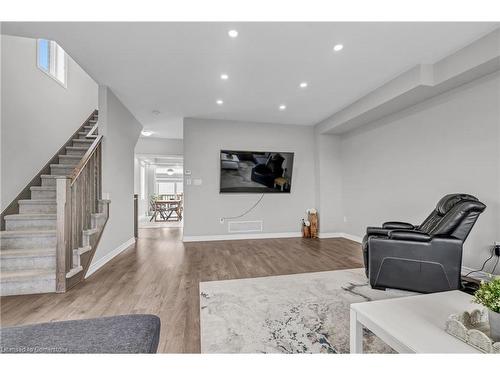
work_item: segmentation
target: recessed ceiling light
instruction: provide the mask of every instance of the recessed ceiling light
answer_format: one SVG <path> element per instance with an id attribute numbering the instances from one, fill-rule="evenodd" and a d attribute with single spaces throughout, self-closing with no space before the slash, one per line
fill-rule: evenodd
<path id="1" fill-rule="evenodd" d="M 223 80 L 228 80 L 229 76 L 226 74 L 224 73 L 220 75 L 220 78 Z"/>
<path id="2" fill-rule="evenodd" d="M 279 106 L 279 110 L 282 111 L 284 111 L 286 109 L 286 105 L 283 104 Z"/>
<path id="3" fill-rule="evenodd" d="M 309 85 L 308 84 L 307 82 L 301 82 L 299 86 L 301 87 L 299 88 L 305 88 Z"/>
<path id="4" fill-rule="evenodd" d="M 232 38 L 236 38 L 238 35 L 238 31 L 234 29 L 228 31 L 228 35 Z"/>
<path id="5" fill-rule="evenodd" d="M 223 103 L 223 100 L 220 99 L 215 102 L 219 105 L 223 105 L 224 101 Z"/>
<path id="6" fill-rule="evenodd" d="M 333 48 L 334 51 L 337 52 L 342 50 L 343 49 L 343 45 L 341 44 L 336 44 Z"/>
<path id="7" fill-rule="evenodd" d="M 142 135 L 147 137 L 152 135 L 153 133 L 152 131 L 144 130 L 142 130 L 141 133 Z"/>

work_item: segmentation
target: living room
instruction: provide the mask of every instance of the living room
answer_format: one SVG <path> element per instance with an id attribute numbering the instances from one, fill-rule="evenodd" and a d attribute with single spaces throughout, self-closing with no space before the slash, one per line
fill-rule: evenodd
<path id="1" fill-rule="evenodd" d="M 0 349 L 9 366 L 21 367 L 19 353 L 38 353 L 50 363 L 54 353 L 84 353 L 126 372 L 156 371 L 165 366 L 184 372 L 203 365 L 209 373 L 258 371 L 324 371 L 324 366 L 339 366 L 340 371 L 397 371 L 420 364 L 443 371 L 494 371 L 499 361 L 500 344 L 500 23 L 493 11 L 480 17 L 466 17 L 464 13 L 437 20 L 405 13 L 379 18 L 373 16 L 328 20 L 322 14 L 301 17 L 300 6 L 291 18 L 263 19 L 253 12 L 270 5 L 257 2 L 247 17 L 227 11 L 224 22 L 213 12 L 199 23 L 181 16 L 177 21 L 114 16 L 103 6 L 104 23 L 88 14 L 78 21 L 61 10 L 60 22 L 31 19 L 20 10 L 2 25 L 2 187 Z M 155 364 L 145 356 L 101 356 L 114 353 L 162 353 Z M 337 356 L 285 356 L 304 354 L 342 354 Z M 38 367 L 28 355 L 26 365 Z"/>

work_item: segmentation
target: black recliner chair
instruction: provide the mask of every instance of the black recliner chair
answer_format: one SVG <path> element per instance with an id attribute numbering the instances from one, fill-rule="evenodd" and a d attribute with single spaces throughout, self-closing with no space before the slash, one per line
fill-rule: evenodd
<path id="1" fill-rule="evenodd" d="M 461 282 L 461 268 L 463 244 L 481 213 L 485 210 L 486 206 L 475 197 L 467 194 L 449 194 L 442 198 L 438 203 L 435 210 L 418 226 L 402 222 L 386 222 L 380 227 L 368 227 L 362 244 L 366 273 L 372 287 L 379 289 L 392 288 L 427 293 L 459 289 Z"/>
<path id="2" fill-rule="evenodd" d="M 258 164 L 252 169 L 251 174 L 251 180 L 257 182 L 266 186 L 270 188 L 274 188 L 274 182 L 276 177 L 282 177 L 284 170 L 282 166 L 285 160 L 281 154 L 277 153 L 277 154 L 269 156 L 265 164 Z"/>

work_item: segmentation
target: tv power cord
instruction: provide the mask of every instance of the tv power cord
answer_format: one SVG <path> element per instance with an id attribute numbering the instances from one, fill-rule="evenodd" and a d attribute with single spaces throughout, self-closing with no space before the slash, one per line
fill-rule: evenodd
<path id="1" fill-rule="evenodd" d="M 255 204 L 251 206 L 251 207 L 241 214 L 236 216 L 228 217 L 221 217 L 220 220 L 221 223 L 224 223 L 225 220 L 237 219 L 242 217 L 246 215 L 252 211 L 253 209 L 257 207 L 257 206 L 262 200 L 265 194 L 266 193 L 262 193 L 262 194 Z"/>
<path id="2" fill-rule="evenodd" d="M 466 277 L 473 273 L 479 272 L 483 271 L 487 263 L 495 256 L 497 256 L 497 261 L 496 259 L 495 265 L 490 273 L 494 273 L 499 262 L 500 258 L 500 244 L 495 244 L 492 249 L 492 251 L 490 257 L 485 260 L 481 268 L 477 270 L 474 270 L 469 272 L 465 275 L 462 277 Z"/>

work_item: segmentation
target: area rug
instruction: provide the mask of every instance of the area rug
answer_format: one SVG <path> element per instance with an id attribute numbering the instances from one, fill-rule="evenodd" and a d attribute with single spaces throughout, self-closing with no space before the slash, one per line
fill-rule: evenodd
<path id="1" fill-rule="evenodd" d="M 200 282 L 200 319 L 201 353 L 349 353 L 349 307 L 350 303 L 401 297 L 414 293 L 392 290 L 383 291 L 371 289 L 362 269 L 344 270 L 244 279 L 204 282 Z M 391 353 L 392 349 L 372 333 L 364 329 L 364 351 L 370 353 Z"/>

